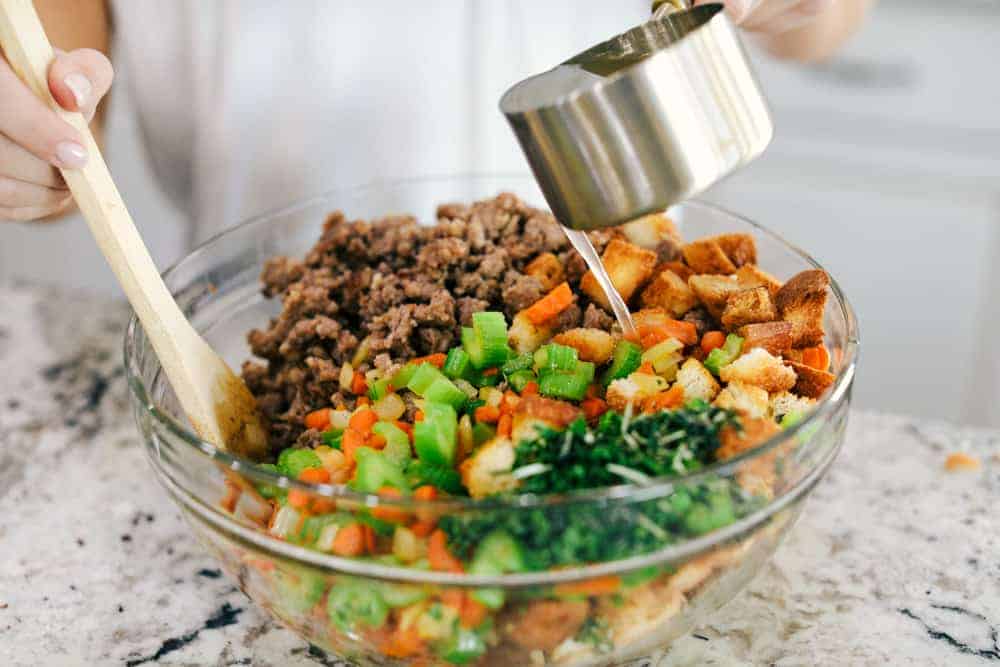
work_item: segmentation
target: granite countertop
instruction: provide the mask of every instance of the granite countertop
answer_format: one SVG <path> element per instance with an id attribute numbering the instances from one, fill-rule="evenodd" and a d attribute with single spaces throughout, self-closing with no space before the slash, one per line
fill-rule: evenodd
<path id="1" fill-rule="evenodd" d="M 0 497 L 5 514 L 0 524 L 0 665 L 338 665 L 268 618 L 237 590 L 196 543 L 163 490 L 153 482 L 129 410 L 119 351 L 127 309 L 118 304 L 35 288 L 0 286 Z M 708 624 L 679 642 L 658 665 L 1000 665 L 1000 434 L 899 417 L 855 411 L 840 459 L 809 501 L 803 517 L 762 575 Z M 945 473 L 944 458 L 959 449 L 981 459 L 981 471 Z"/>

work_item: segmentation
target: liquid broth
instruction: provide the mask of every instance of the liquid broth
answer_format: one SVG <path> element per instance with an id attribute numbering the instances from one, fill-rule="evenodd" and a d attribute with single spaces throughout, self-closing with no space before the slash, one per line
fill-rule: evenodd
<path id="1" fill-rule="evenodd" d="M 635 334 L 635 327 L 627 305 L 611 281 L 596 250 L 585 232 L 563 227 L 565 233 L 573 246 L 582 257 L 604 292 L 621 327 L 624 334 L 631 336 Z"/>

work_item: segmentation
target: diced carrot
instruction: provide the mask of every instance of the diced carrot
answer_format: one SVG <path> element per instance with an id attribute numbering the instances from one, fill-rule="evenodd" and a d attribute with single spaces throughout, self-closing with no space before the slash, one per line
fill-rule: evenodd
<path id="1" fill-rule="evenodd" d="M 470 629 L 478 627 L 485 621 L 489 611 L 487 607 L 474 599 L 467 593 L 463 595 L 463 600 L 459 615 L 460 623 L 463 628 Z"/>
<path id="2" fill-rule="evenodd" d="M 333 500 L 325 498 L 314 498 L 309 509 L 315 514 L 326 514 L 334 512 L 336 509 L 336 504 Z"/>
<path id="3" fill-rule="evenodd" d="M 826 346 L 821 344 L 817 346 L 806 348 L 802 350 L 802 363 L 818 370 L 825 371 L 828 369 L 830 362 L 830 356 Z"/>
<path id="4" fill-rule="evenodd" d="M 539 384 L 534 381 L 528 381 L 525 385 L 521 393 L 521 397 L 529 396 L 538 395 L 539 391 Z"/>
<path id="5" fill-rule="evenodd" d="M 324 468 L 307 468 L 302 470 L 298 477 L 300 481 L 316 484 L 328 483 L 331 479 L 330 471 Z"/>
<path id="6" fill-rule="evenodd" d="M 323 409 L 312 411 L 305 416 L 304 421 L 306 428 L 323 431 L 328 429 L 330 425 L 330 408 L 323 408 Z"/>
<path id="7" fill-rule="evenodd" d="M 413 438 L 413 427 L 408 423 L 400 420 L 396 420 L 395 423 L 397 427 L 406 432 L 410 439 L 412 444 Z"/>
<path id="8" fill-rule="evenodd" d="M 655 375 L 655 371 L 653 367 L 651 362 L 647 361 L 643 362 L 635 372 L 643 374 Z"/>
<path id="9" fill-rule="evenodd" d="M 494 424 L 497 423 L 500 418 L 500 411 L 497 407 L 488 405 L 486 405 L 477 407 L 474 411 L 474 416 L 477 422 Z"/>
<path id="10" fill-rule="evenodd" d="M 503 414 L 508 413 L 512 415 L 520 401 L 520 397 L 514 392 L 510 390 L 505 391 L 499 407 L 500 413 Z"/>
<path id="11" fill-rule="evenodd" d="M 377 518 L 386 521 L 398 523 L 404 523 L 408 518 L 408 513 L 400 508 L 376 506 L 372 510 L 372 514 Z M 385 486 L 379 489 L 378 494 L 381 498 L 396 499 L 401 498 L 402 494 L 399 490 L 393 487 Z"/>
<path id="12" fill-rule="evenodd" d="M 435 520 L 420 519 L 412 524 L 409 528 L 417 537 L 426 537 L 434 532 L 437 524 Z"/>
<path id="13" fill-rule="evenodd" d="M 365 548 L 367 552 L 373 554 L 376 550 L 376 535 L 373 527 L 367 525 L 362 526 L 362 530 Z"/>
<path id="14" fill-rule="evenodd" d="M 436 353 L 414 359 L 410 363 L 418 365 L 424 363 L 428 363 L 440 369 L 444 366 L 447 356 L 445 353 Z"/>
<path id="15" fill-rule="evenodd" d="M 358 523 L 354 523 L 341 527 L 336 533 L 332 547 L 332 552 L 337 555 L 346 557 L 359 556 L 363 554 L 365 550 L 365 545 L 364 526 Z"/>
<path id="16" fill-rule="evenodd" d="M 606 576 L 582 581 L 556 585 L 554 591 L 557 595 L 570 596 L 568 595 L 591 596 L 598 596 L 616 593 L 620 590 L 622 582 L 620 577 L 615 575 Z"/>
<path id="17" fill-rule="evenodd" d="M 348 422 L 348 427 L 356 430 L 362 433 L 366 433 L 370 432 L 374 424 L 378 422 L 378 416 L 373 409 L 364 408 L 355 411 L 351 416 Z"/>
<path id="18" fill-rule="evenodd" d="M 368 396 L 359 396 L 356 400 L 356 407 L 366 406 L 370 405 L 371 401 Z"/>
<path id="19" fill-rule="evenodd" d="M 571 305 L 575 297 L 567 282 L 563 282 L 531 306 L 522 312 L 532 324 L 539 325 L 554 317 Z"/>
<path id="20" fill-rule="evenodd" d="M 636 344 L 640 344 L 640 337 L 637 331 L 633 331 L 623 335 L 623 339 L 629 342 Z"/>
<path id="21" fill-rule="evenodd" d="M 480 373 L 484 377 L 489 377 L 497 375 L 499 371 L 497 367 L 493 367 L 485 369 Z"/>
<path id="22" fill-rule="evenodd" d="M 385 437 L 379 434 L 370 433 L 366 435 L 366 444 L 374 449 L 381 449 L 385 447 L 387 441 L 386 441 Z"/>
<path id="23" fill-rule="evenodd" d="M 386 655 L 393 658 L 406 658 L 411 657 L 423 651 L 425 647 L 423 641 L 420 637 L 415 625 L 411 625 L 405 629 L 397 626 L 386 642 L 381 645 L 381 651 Z"/>
<path id="24" fill-rule="evenodd" d="M 413 494 L 414 499 L 426 501 L 427 500 L 435 500 L 438 496 L 438 491 L 435 486 L 427 485 L 422 485 L 415 490 Z"/>
<path id="25" fill-rule="evenodd" d="M 608 409 L 607 403 L 602 399 L 595 397 L 585 399 L 581 404 L 581 407 L 588 422 L 591 421 L 605 413 Z"/>
<path id="26" fill-rule="evenodd" d="M 591 383 L 588 387 L 585 394 L 585 398 L 592 398 L 599 397 L 600 393 L 600 389 L 596 383 Z"/>
<path id="27" fill-rule="evenodd" d="M 351 385 L 351 391 L 355 394 L 360 396 L 366 393 L 368 389 L 364 374 L 359 371 L 355 371 Z"/>
<path id="28" fill-rule="evenodd" d="M 343 451 L 348 462 L 354 463 L 354 452 L 360 447 L 365 446 L 365 435 L 353 429 L 349 428 L 344 432 L 341 443 Z"/>
<path id="29" fill-rule="evenodd" d="M 671 319 L 663 326 L 668 336 L 675 338 L 685 345 L 694 345 L 698 343 L 697 328 L 694 323 L 680 320 Z"/>
<path id="30" fill-rule="evenodd" d="M 649 349 L 665 339 L 660 332 L 649 332 L 641 335 L 640 346 L 644 349 Z"/>
<path id="31" fill-rule="evenodd" d="M 414 421 L 417 422 L 422 422 L 424 419 L 424 413 L 421 409 L 417 409 L 414 415 Z"/>
<path id="32" fill-rule="evenodd" d="M 224 482 L 227 490 L 226 494 L 220 502 L 221 507 L 230 513 L 234 512 L 242 493 L 242 488 L 227 478 Z"/>
<path id="33" fill-rule="evenodd" d="M 701 348 L 706 355 L 714 349 L 723 347 L 726 337 L 722 331 L 707 331 L 701 339 Z"/>
<path id="34" fill-rule="evenodd" d="M 464 592 L 459 589 L 446 589 L 440 593 L 441 603 L 460 612 L 464 603 Z"/>
<path id="35" fill-rule="evenodd" d="M 298 489 L 289 489 L 287 499 L 288 504 L 294 508 L 299 509 L 305 508 L 310 504 L 311 498 L 308 492 Z"/>
<path id="36" fill-rule="evenodd" d="M 674 409 L 682 406 L 684 402 L 684 389 L 680 384 L 676 384 L 668 390 L 661 392 L 647 399 L 644 405 L 644 411 L 651 412 Z"/>
<path id="37" fill-rule="evenodd" d="M 512 416 L 509 414 L 504 414 L 499 419 L 497 423 L 497 435 L 503 437 L 507 437 L 511 435 L 512 431 Z"/>
<path id="38" fill-rule="evenodd" d="M 461 562 L 447 549 L 447 537 L 443 530 L 437 529 L 430 536 L 428 543 L 428 560 L 432 570 L 457 573 L 464 572 Z"/>

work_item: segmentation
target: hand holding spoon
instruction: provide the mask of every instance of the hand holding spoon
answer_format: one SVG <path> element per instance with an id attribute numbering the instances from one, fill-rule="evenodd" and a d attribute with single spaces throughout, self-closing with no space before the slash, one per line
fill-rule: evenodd
<path id="1" fill-rule="evenodd" d="M 80 170 L 62 170 L 62 174 L 107 261 L 135 311 L 188 418 L 200 437 L 237 455 L 258 459 L 268 452 L 266 432 L 254 398 L 246 386 L 190 324 L 167 289 L 132 220 L 85 120 L 81 114 L 64 110 L 51 98 L 46 75 L 54 54 L 31 0 L 0 0 L 0 44 L 11 67 L 34 92 L 79 132 L 89 155 L 88 163 Z"/>

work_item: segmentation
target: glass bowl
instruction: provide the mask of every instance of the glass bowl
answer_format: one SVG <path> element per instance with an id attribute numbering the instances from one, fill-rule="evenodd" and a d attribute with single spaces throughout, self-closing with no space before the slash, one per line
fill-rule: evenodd
<path id="1" fill-rule="evenodd" d="M 151 465 L 201 541 L 248 596 L 312 644 L 356 664 L 610 665 L 662 651 L 736 595 L 769 559 L 802 510 L 805 498 L 831 465 L 843 441 L 859 340 L 854 314 L 835 281 L 832 290 L 825 315 L 826 340 L 837 381 L 808 417 L 752 450 L 687 476 L 558 496 L 521 496 L 505 499 L 392 500 L 356 493 L 339 486 L 308 484 L 282 477 L 215 448 L 192 433 L 140 325 L 133 317 L 125 338 L 125 360 L 134 412 Z M 337 208 L 354 220 L 407 212 L 432 223 L 437 203 L 482 199 L 509 190 L 532 204 L 543 201 L 529 177 L 463 176 L 416 180 L 334 192 L 246 222 L 210 240 L 164 274 L 167 284 L 197 328 L 234 368 L 249 356 L 245 333 L 279 313 L 280 302 L 261 296 L 259 277 L 264 262 L 273 255 L 303 256 L 318 238 L 324 217 Z M 358 520 L 374 527 L 367 539 L 393 540 L 383 525 L 413 515 L 455 529 L 473 543 L 496 525 L 518 533 L 531 557 L 557 564 L 559 549 L 588 564 L 506 574 L 442 573 L 422 566 L 421 556 L 394 543 L 391 557 L 343 558 L 274 535 L 289 535 L 288 525 L 268 524 L 272 507 L 253 490 L 264 483 L 304 493 L 313 513 Z M 765 228 L 716 207 L 690 201 L 668 211 L 686 239 L 726 232 L 750 232 L 756 239 L 760 266 L 783 280 L 818 263 Z M 723 515 L 701 512 L 699 522 L 691 519 L 693 503 L 708 507 L 724 496 Z M 323 529 L 290 514 L 280 520 L 298 530 Z"/>

